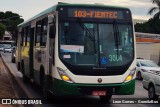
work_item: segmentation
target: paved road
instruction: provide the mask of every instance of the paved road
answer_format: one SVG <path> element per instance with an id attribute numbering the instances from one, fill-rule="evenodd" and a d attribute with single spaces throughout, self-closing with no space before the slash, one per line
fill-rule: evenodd
<path id="1" fill-rule="evenodd" d="M 159 107 L 159 104 L 114 104 L 112 102 L 110 104 L 102 104 L 102 103 L 99 103 L 98 98 L 97 97 L 86 97 L 86 98 L 83 97 L 83 98 L 80 97 L 80 98 L 79 97 L 77 98 L 75 97 L 75 98 L 67 98 L 67 99 L 64 98 L 59 100 L 59 102 L 61 102 L 61 103 L 57 103 L 57 104 L 48 104 L 48 105 L 41 105 L 41 107 L 53 107 L 54 106 L 54 107 L 66 107 L 66 104 L 67 104 L 67 106 L 74 107 L 76 106 L 76 107 L 82 107 L 83 106 L 83 107 L 91 107 L 92 106 L 92 107 L 128 107 L 129 105 L 130 107 L 134 107 L 137 106 L 137 107 L 151 107 L 152 106 L 152 107 Z M 3 56 L 4 56 L 4 58 L 9 66 L 10 66 L 10 68 L 13 70 L 17 78 L 18 78 L 19 84 L 21 84 L 22 87 L 23 87 L 26 93 L 28 94 L 29 98 L 42 98 L 42 96 L 41 96 L 40 92 L 36 91 L 37 90 L 37 88 L 33 88 L 33 87 L 31 87 L 29 84 L 24 84 L 22 80 L 22 74 L 19 71 L 17 71 L 16 67 L 15 67 L 15 64 L 11 63 L 11 60 L 10 60 L 10 54 L 9 53 L 7 54 L 6 53 L 4 54 L 2 53 Z M 143 87 L 142 87 L 142 82 L 141 81 L 138 81 L 138 80 L 136 81 L 136 90 L 135 90 L 135 94 L 134 95 L 125 95 L 125 96 L 124 95 L 121 95 L 121 96 L 113 96 L 113 98 L 128 98 L 129 99 L 129 98 L 148 98 L 147 91 L 143 89 Z M 70 101 L 69 103 L 66 103 L 66 101 Z M 65 104 L 64 104 L 64 100 L 65 100 Z M 70 100 L 72 100 L 71 102 Z M 39 107 L 39 104 L 38 107 Z M 62 102 L 61 101 L 62 101 Z M 50 103 L 51 103 L 51 102 Z M 63 104 L 62 103 L 63 103 Z"/>

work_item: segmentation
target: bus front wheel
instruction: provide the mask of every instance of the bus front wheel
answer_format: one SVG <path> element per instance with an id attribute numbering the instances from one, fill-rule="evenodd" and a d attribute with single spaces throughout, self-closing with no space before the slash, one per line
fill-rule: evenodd
<path id="1" fill-rule="evenodd" d="M 41 71 L 40 79 L 41 83 L 42 94 L 43 98 L 48 98 L 49 97 L 48 86 L 47 76 L 44 74 L 44 71 Z"/>
<path id="2" fill-rule="evenodd" d="M 20 67 L 23 77 L 23 82 L 26 83 L 28 82 L 27 76 L 25 75 L 24 64 L 22 60 L 21 67 L 21 69 Z"/>
<path id="3" fill-rule="evenodd" d="M 42 86 L 42 90 L 43 98 L 47 98 L 48 97 L 47 84 L 45 76 L 43 79 Z"/>

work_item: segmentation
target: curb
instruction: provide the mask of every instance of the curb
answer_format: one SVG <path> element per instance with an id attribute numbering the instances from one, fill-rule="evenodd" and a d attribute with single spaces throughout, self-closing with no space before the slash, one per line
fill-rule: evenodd
<path id="1" fill-rule="evenodd" d="M 0 53 L 0 57 L 2 58 L 2 61 L 4 65 L 11 74 L 14 79 L 15 79 L 18 84 L 18 86 L 19 84 L 20 86 L 19 81 L 16 77 L 15 73 L 14 73 L 6 62 L 2 55 Z M 19 98 L 18 93 L 14 90 L 14 95 L 15 93 L 16 98 Z M 21 104 L 19 105 L 17 106 L 19 107 L 23 107 L 25 106 Z M 10 79 L 9 80 L 13 87 L 13 84 Z M 23 89 L 21 85 L 20 87 Z M 24 93 L 26 94 L 25 91 Z M 12 88 L 14 89 L 14 87 Z"/>
<path id="2" fill-rule="evenodd" d="M 2 58 L 2 60 L 4 64 L 13 77 L 15 80 L 17 84 L 22 90 L 24 94 L 27 98 L 32 98 L 32 96 L 22 85 L 19 79 L 17 79 L 15 74 L 13 70 L 11 68 L 6 62 L 6 61 L 1 54 L 0 55 Z M 27 106 L 32 107 L 43 107 L 40 105 L 41 106 L 37 105 L 33 105 L 35 104 L 29 105 L 24 105 L 20 104 L 22 105 L 18 105 L 18 107 L 26 107 L 24 106 L 29 107 Z M 17 96 L 18 96 L 18 95 L 16 92 Z"/>

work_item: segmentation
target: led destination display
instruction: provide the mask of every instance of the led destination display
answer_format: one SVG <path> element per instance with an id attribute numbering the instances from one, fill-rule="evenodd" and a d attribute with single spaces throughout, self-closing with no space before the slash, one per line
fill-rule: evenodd
<path id="1" fill-rule="evenodd" d="M 124 19 L 124 12 L 119 10 L 109 10 L 105 9 L 107 10 L 102 9 L 104 10 L 100 9 L 76 9 L 72 8 L 74 9 L 68 9 L 68 17 L 83 18 L 92 18 L 107 19 Z M 128 11 L 127 11 L 128 13 L 130 12 Z"/>

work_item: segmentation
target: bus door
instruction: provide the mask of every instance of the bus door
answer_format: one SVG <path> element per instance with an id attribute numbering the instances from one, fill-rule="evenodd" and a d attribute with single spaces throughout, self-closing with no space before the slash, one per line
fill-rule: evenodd
<path id="1" fill-rule="evenodd" d="M 41 30 L 42 28 L 41 27 L 42 25 L 41 20 L 39 20 L 35 22 L 36 30 L 35 28 L 35 32 L 34 47 L 34 53 L 33 51 L 34 57 L 34 65 L 33 63 L 34 67 L 33 65 L 34 73 L 35 78 L 34 79 L 36 83 L 40 85 L 39 77 L 39 73 L 41 61 L 41 51 L 40 44 Z"/>
<path id="2" fill-rule="evenodd" d="M 55 40 L 54 36 L 55 38 L 55 33 L 54 28 L 55 30 L 54 25 L 53 23 L 49 25 L 49 37 L 50 35 L 49 44 L 49 75 L 51 75 L 52 71 L 52 67 L 54 64 L 54 56 L 55 44 Z"/>
<path id="3" fill-rule="evenodd" d="M 21 28 L 18 33 L 17 44 L 15 51 L 16 51 L 16 58 L 17 56 L 15 63 L 16 61 L 16 65 L 19 72 L 20 69 L 20 62 L 21 52 L 21 48 L 22 36 L 21 38 L 22 34 L 22 28 Z"/>
<path id="4" fill-rule="evenodd" d="M 30 48 L 29 50 L 30 42 L 30 36 L 31 38 L 30 32 L 31 28 L 30 25 L 26 26 L 23 28 L 23 42 L 21 50 L 22 48 L 21 52 L 22 50 L 21 54 L 22 52 L 21 56 L 23 60 L 22 66 L 23 64 L 23 70 L 22 70 L 24 77 L 29 77 L 29 69 L 30 71 L 29 67 L 30 69 L 29 60 L 29 52 Z"/>
<path id="5" fill-rule="evenodd" d="M 52 81 L 52 74 L 53 70 L 52 67 L 54 66 L 54 62 L 55 58 L 54 57 L 55 53 L 54 55 L 55 51 L 55 39 L 56 29 L 55 22 L 55 18 L 52 14 L 51 17 L 50 15 L 48 19 L 49 19 L 48 23 L 49 21 L 49 65 L 48 63 L 49 67 L 49 81 Z M 53 82 L 48 82 L 51 83 Z"/>
<path id="6" fill-rule="evenodd" d="M 46 72 L 48 68 L 47 67 L 46 68 L 47 64 L 46 58 L 48 57 L 47 54 L 47 38 L 48 22 L 48 17 L 44 17 L 44 18 L 37 21 L 36 20 L 35 27 L 36 25 L 35 34 L 35 38 L 33 46 L 34 45 L 33 55 L 34 59 L 33 70 L 34 68 L 34 77 L 35 77 L 34 79 L 37 84 L 41 85 L 41 76 L 40 78 L 41 74 L 40 75 L 41 69 L 44 73 Z"/>
<path id="7" fill-rule="evenodd" d="M 33 65 L 34 64 L 33 61 L 34 61 L 33 58 L 34 60 L 33 55 L 33 46 L 34 38 L 34 34 L 35 28 L 31 28 L 31 32 L 30 41 L 29 56 L 29 63 L 30 67 L 29 65 L 30 69 L 30 78 L 33 79 L 34 78 Z"/>

